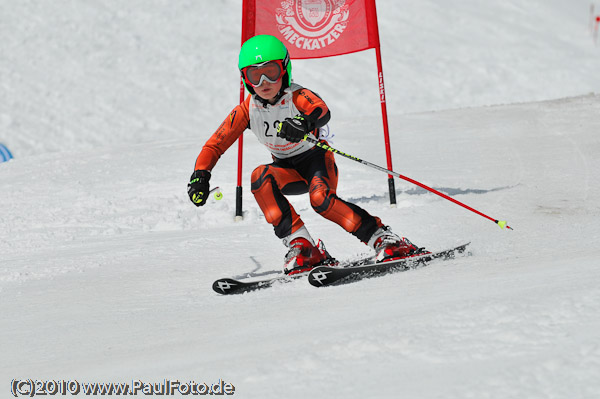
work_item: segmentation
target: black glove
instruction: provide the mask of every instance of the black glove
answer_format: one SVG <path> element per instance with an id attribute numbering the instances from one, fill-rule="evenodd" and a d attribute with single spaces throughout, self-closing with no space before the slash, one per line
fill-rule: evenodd
<path id="1" fill-rule="evenodd" d="M 277 130 L 278 136 L 287 140 L 288 141 L 296 143 L 301 141 L 309 131 L 308 121 L 302 115 L 298 115 L 293 118 L 286 118 L 285 121 L 281 122 Z"/>
<path id="2" fill-rule="evenodd" d="M 197 206 L 202 206 L 205 204 L 209 194 L 210 188 L 209 182 L 211 175 L 210 171 L 202 170 L 196 170 L 192 175 L 189 182 L 187 191 L 191 201 Z"/>

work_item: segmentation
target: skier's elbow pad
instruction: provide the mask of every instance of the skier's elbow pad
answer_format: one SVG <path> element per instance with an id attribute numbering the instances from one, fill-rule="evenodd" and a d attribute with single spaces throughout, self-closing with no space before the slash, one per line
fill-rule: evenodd
<path id="1" fill-rule="evenodd" d="M 329 109 L 323 116 L 322 114 L 324 109 L 320 108 L 316 108 L 314 111 L 304 117 L 309 121 L 309 130 L 313 130 L 325 126 L 329 121 L 331 117 Z"/>
<path id="2" fill-rule="evenodd" d="M 321 116 L 323 117 L 318 118 L 315 124 L 315 127 L 318 128 L 325 126 L 330 120 L 331 118 L 331 114 L 329 110 L 328 110 L 325 115 Z"/>

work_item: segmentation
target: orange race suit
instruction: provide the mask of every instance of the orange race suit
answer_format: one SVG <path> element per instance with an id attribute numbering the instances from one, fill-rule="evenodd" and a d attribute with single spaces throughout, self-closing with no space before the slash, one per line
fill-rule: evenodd
<path id="1" fill-rule="evenodd" d="M 358 206 L 341 199 L 336 195 L 338 172 L 333 153 L 323 150 L 304 140 L 296 144 L 277 136 L 277 127 L 281 121 L 302 114 L 309 123 L 309 129 L 314 136 L 318 137 L 319 129 L 327 124 L 330 118 L 330 112 L 324 101 L 315 93 L 292 82 L 291 87 L 286 88 L 275 104 L 270 104 L 256 95 L 249 95 L 244 102 L 235 107 L 203 147 L 196 161 L 195 170 L 204 170 L 211 171 L 221 156 L 238 138 L 247 128 L 251 129 L 261 143 L 265 145 L 272 155 L 273 163 L 258 166 L 251 175 L 251 190 L 268 223 L 273 225 L 275 233 L 279 238 L 284 239 L 305 225 L 284 195 L 292 195 L 309 193 L 311 205 L 317 213 L 339 225 L 366 244 L 375 231 L 383 225 L 380 219 L 371 215 Z"/>

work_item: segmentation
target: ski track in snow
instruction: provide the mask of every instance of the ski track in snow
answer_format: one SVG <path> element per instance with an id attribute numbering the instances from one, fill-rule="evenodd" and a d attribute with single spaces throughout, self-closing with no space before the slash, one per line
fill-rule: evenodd
<path id="1" fill-rule="evenodd" d="M 285 252 L 253 200 L 248 184 L 252 168 L 271 159 L 250 132 L 245 135 L 243 221 L 234 223 L 237 150 L 227 152 L 214 170 L 211 184 L 220 186 L 225 198 L 197 209 L 188 200 L 185 187 L 202 144 L 236 102 L 236 70 L 241 1 L 166 3 L 158 0 L 123 3 L 111 0 L 103 3 L 29 2 L 0 6 L 0 94 L 0 141 L 11 149 L 16 159 L 0 165 L 0 354 L 0 392 L 8 393 L 12 378 L 53 379 L 106 382 L 186 380 L 214 383 L 220 378 L 235 385 L 237 398 L 369 397 L 458 398 L 597 398 L 600 391 L 600 287 L 600 226 L 600 95 L 599 54 L 587 30 L 589 2 L 463 2 L 450 7 L 440 2 L 378 1 L 395 171 L 445 192 L 490 216 L 507 220 L 515 231 L 503 231 L 489 221 L 401 180 L 397 181 L 397 209 L 388 207 L 386 175 L 339 157 L 339 196 L 357 203 L 418 245 L 435 250 L 470 241 L 471 256 L 345 286 L 317 289 L 302 280 L 239 296 L 221 297 L 209 289 L 216 278 L 277 270 Z M 332 59 L 294 61 L 295 80 L 318 91 L 333 109 L 334 147 L 377 164 L 385 165 L 377 89 L 374 55 L 367 52 Z M 370 250 L 350 235 L 314 213 L 306 197 L 290 199 L 313 235 L 322 238 L 333 256 L 343 259 L 368 254 Z"/>

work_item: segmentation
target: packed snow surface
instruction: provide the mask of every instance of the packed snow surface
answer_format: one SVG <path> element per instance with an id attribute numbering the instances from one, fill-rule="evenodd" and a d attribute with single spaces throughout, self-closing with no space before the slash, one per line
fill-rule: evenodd
<path id="1" fill-rule="evenodd" d="M 435 251 L 470 241 L 470 256 L 345 286 L 317 289 L 302 280 L 239 296 L 220 296 L 210 289 L 216 278 L 278 271 L 286 251 L 262 215 L 248 188 L 251 169 L 271 159 L 251 133 L 245 134 L 243 221 L 234 222 L 237 149 L 231 148 L 213 171 L 212 185 L 221 187 L 225 198 L 197 209 L 187 198 L 186 186 L 199 150 L 238 100 L 237 56 L 242 0 L 202 1 L 2 1 L 0 8 L 0 141 L 10 149 L 15 159 L 0 165 L 0 396 L 9 397 L 13 379 L 119 382 L 176 380 L 210 384 L 223 380 L 235 386 L 235 398 L 597 398 L 600 394 L 600 94 L 600 48 L 593 45 L 589 1 L 377 1 L 395 171 L 435 188 L 515 228 L 511 231 L 402 180 L 397 181 L 398 207 L 389 208 L 386 175 L 338 156 L 339 196 L 360 205 L 417 244 Z M 295 81 L 320 93 L 332 110 L 333 147 L 385 167 L 374 51 L 329 59 L 293 61 Z M 370 250 L 348 233 L 314 213 L 306 196 L 290 198 L 314 237 L 322 238 L 333 256 L 342 259 L 368 254 Z"/>

